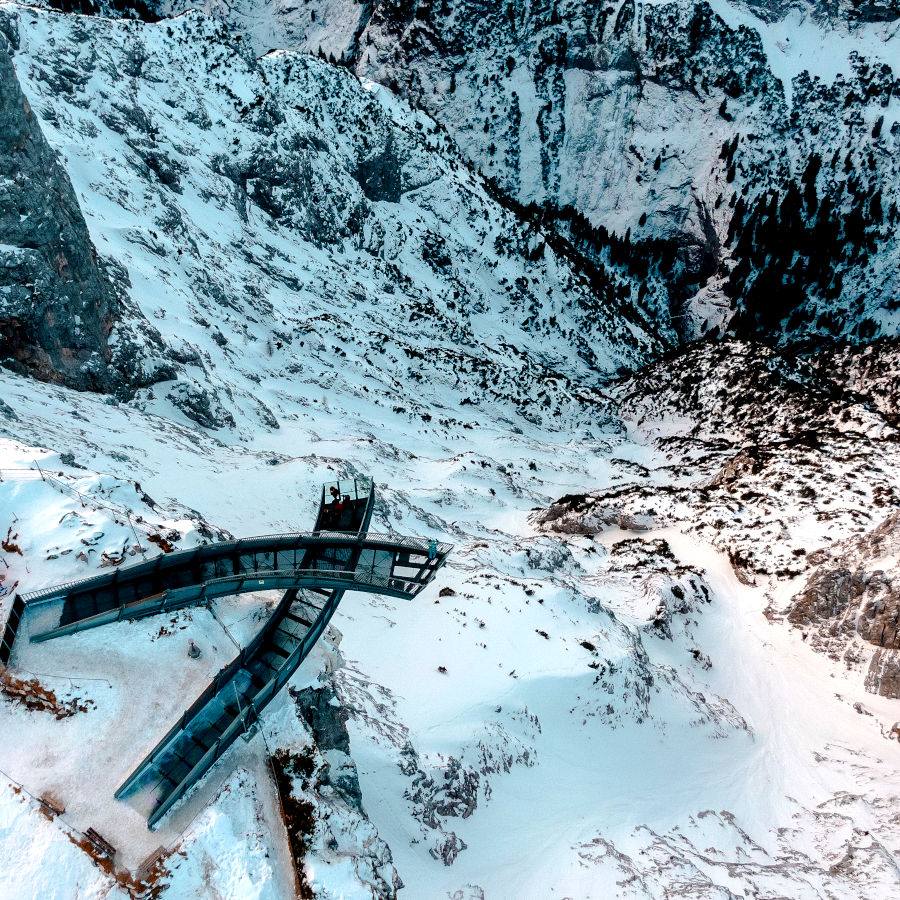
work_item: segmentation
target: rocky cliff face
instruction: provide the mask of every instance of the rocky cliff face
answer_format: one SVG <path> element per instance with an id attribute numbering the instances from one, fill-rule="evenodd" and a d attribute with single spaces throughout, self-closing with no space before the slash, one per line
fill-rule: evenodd
<path id="1" fill-rule="evenodd" d="M 0 134 L 4 150 L 0 154 L 0 361 L 9 368 L 80 389 L 107 391 L 152 380 L 153 372 L 144 372 L 136 351 L 134 335 L 123 329 L 112 332 L 127 303 L 121 286 L 117 288 L 109 271 L 99 260 L 68 176 L 45 140 L 36 115 L 21 90 L 10 58 L 11 46 L 7 37 L 0 33 Z M 154 338 L 151 329 L 145 328 L 145 337 Z"/>
<path id="2" fill-rule="evenodd" d="M 676 251 L 672 274 L 683 282 L 671 300 L 689 300 L 690 334 L 726 324 L 721 309 L 738 310 L 735 332 L 798 339 L 808 335 L 850 335 L 864 340 L 895 326 L 896 275 L 888 261 L 896 254 L 898 178 L 895 147 L 900 133 L 891 99 L 897 85 L 887 46 L 837 24 L 781 36 L 780 31 L 726 3 L 682 2 L 637 5 L 630 0 L 606 8 L 587 3 L 486 3 L 474 1 L 427 6 L 394 2 L 378 3 L 358 42 L 357 71 L 402 91 L 443 121 L 481 169 L 519 200 L 576 210 L 590 221 L 641 243 L 661 239 Z M 832 72 L 808 71 L 779 48 L 842 34 Z"/>
<path id="3" fill-rule="evenodd" d="M 894 512 L 873 530 L 829 549 L 812 555 L 809 561 L 816 566 L 802 590 L 793 598 L 787 617 L 792 624 L 803 629 L 814 647 L 844 661 L 851 667 L 867 665 L 866 686 L 871 692 L 900 699 L 900 514 Z"/>
<path id="4" fill-rule="evenodd" d="M 448 0 L 438 3 L 336 0 L 264 5 L 252 0 L 227 5 L 210 0 L 205 8 L 248 33 L 258 54 L 277 46 L 298 47 L 339 61 L 410 99 L 444 125 L 475 166 L 516 202 L 539 204 L 555 231 L 574 241 L 587 260 L 605 259 L 610 252 L 609 232 L 624 238 L 629 254 L 643 260 L 643 279 L 666 285 L 666 301 L 652 304 L 653 314 L 666 319 L 674 306 L 685 339 L 717 328 L 796 344 L 823 337 L 849 337 L 861 342 L 896 330 L 898 183 L 897 37 L 889 27 L 900 15 L 896 0 L 852 0 L 835 4 L 685 0 L 643 4 L 622 0 L 615 3 Z M 166 12 L 186 8 L 177 2 L 164 6 Z"/>

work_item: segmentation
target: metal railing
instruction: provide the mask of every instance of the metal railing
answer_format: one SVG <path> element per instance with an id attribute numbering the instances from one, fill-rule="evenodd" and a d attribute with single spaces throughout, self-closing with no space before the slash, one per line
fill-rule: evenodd
<path id="1" fill-rule="evenodd" d="M 0 643 L 0 662 L 4 665 L 8 665 L 10 660 L 12 649 L 25 606 L 25 601 L 21 595 L 15 594 L 12 605 Z"/>
<path id="2" fill-rule="evenodd" d="M 340 590 L 332 593 L 316 618 L 290 655 L 271 679 L 248 702 L 246 712 L 239 711 L 225 731 L 172 790 L 168 794 L 165 800 L 153 811 L 148 820 L 151 829 L 179 799 L 186 790 L 206 773 L 234 742 L 242 731 L 247 729 L 247 713 L 254 723 L 259 720 L 262 710 L 289 680 L 299 665 L 307 656 L 328 624 L 339 604 L 344 592 Z M 117 798 L 127 793 L 148 769 L 155 765 L 155 758 L 163 755 L 173 739 L 186 730 L 188 724 L 202 710 L 196 702 L 183 718 L 186 720 L 170 732 L 141 764 L 116 793 Z"/>
<path id="3" fill-rule="evenodd" d="M 266 550 L 297 550 L 315 546 L 327 546 L 336 548 L 381 549 L 426 554 L 432 549 L 430 541 L 418 537 L 373 533 L 355 535 L 344 532 L 316 531 L 254 537 L 233 541 L 202 545 L 192 549 L 166 554 L 118 568 L 113 571 L 75 580 L 51 587 L 22 594 L 27 606 L 62 598 L 78 591 L 105 586 L 161 571 L 171 571 L 200 562 L 207 563 L 239 554 L 243 550 L 263 552 L 255 548 L 263 544 Z M 433 547 L 438 555 L 444 556 L 453 548 L 449 543 L 435 542 Z"/>
<path id="4" fill-rule="evenodd" d="M 264 626 L 238 656 L 216 674 L 214 679 L 162 738 L 126 781 L 118 789 L 115 796 L 118 798 L 128 792 L 141 775 L 146 767 L 152 764 L 187 727 L 233 677 L 243 668 L 269 636 L 278 626 L 296 598 L 296 592 L 288 590 Z"/>
<path id="5" fill-rule="evenodd" d="M 267 623 L 236 658 L 223 669 L 115 792 L 118 799 L 142 783 L 154 790 L 158 803 L 148 818 L 151 829 L 223 755 L 241 733 L 256 725 L 264 708 L 284 686 L 318 641 L 347 590 L 364 590 L 411 598 L 427 585 L 444 562 L 451 545 L 425 539 L 366 533 L 373 507 L 374 485 L 371 479 L 353 479 L 352 499 L 368 501 L 362 519 L 355 519 L 359 532 L 321 530 L 283 535 L 270 535 L 208 545 L 164 557 L 176 566 L 198 566 L 220 558 L 234 557 L 237 570 L 241 553 L 275 553 L 284 548 L 293 550 L 323 546 L 350 552 L 337 562 L 345 568 L 281 568 L 273 555 L 271 569 L 233 573 L 161 592 L 149 605 L 143 600 L 99 615 L 105 621 L 110 614 L 123 618 L 173 608 L 180 604 L 208 600 L 219 594 L 290 586 Z M 47 591 L 31 592 L 29 599 L 62 596 L 60 592 L 89 583 L 107 585 L 159 572 L 141 563 L 117 571 L 112 577 L 97 576 Z M 305 631 L 281 628 L 295 601 L 317 612 Z M 309 602 L 297 592 L 304 586 L 331 590 L 322 607 Z M 391 571 L 400 570 L 404 575 L 375 573 L 387 561 L 375 554 L 360 567 L 363 551 L 389 551 Z M 296 644 L 280 664 L 270 658 L 274 645 L 284 652 Z M 204 753 L 191 765 L 194 754 L 178 739 L 188 740 Z M 329 484 L 324 485 L 317 524 L 321 524 Z M 246 671 L 251 681 L 238 688 L 238 675 Z M 227 693 L 233 687 L 238 705 L 235 710 Z M 300 564 L 320 558 L 321 554 L 301 557 Z M 285 631 L 287 639 L 274 639 L 274 631 Z M 349 493 L 343 481 L 337 484 L 342 496 Z M 276 672 L 272 677 L 264 677 L 264 667 Z M 219 735 L 206 747 L 215 732 Z"/>
<path id="6" fill-rule="evenodd" d="M 134 620 L 193 605 L 199 605 L 221 596 L 229 596 L 255 591 L 297 589 L 305 587 L 341 589 L 383 593 L 403 599 L 412 599 L 427 585 L 437 568 L 427 570 L 427 577 L 421 579 L 379 575 L 356 571 L 317 569 L 275 570 L 248 575 L 226 576 L 196 585 L 165 591 L 160 596 L 115 607 L 107 611 L 34 635 L 31 640 L 37 643 L 122 620 Z"/>
<path id="7" fill-rule="evenodd" d="M 135 530 L 140 529 L 148 536 L 157 534 L 166 527 L 162 525 L 155 526 L 138 516 L 132 516 L 130 508 L 126 505 L 110 499 L 99 499 L 94 495 L 85 493 L 43 469 L 35 462 L 36 468 L 22 468 L 0 469 L 0 481 L 4 480 L 3 475 L 11 476 L 16 480 L 27 478 L 40 479 L 60 492 L 77 500 L 83 507 L 88 506 L 97 510 L 105 510 L 115 516 L 124 519 L 131 528 L 141 550 L 145 550 Z"/>

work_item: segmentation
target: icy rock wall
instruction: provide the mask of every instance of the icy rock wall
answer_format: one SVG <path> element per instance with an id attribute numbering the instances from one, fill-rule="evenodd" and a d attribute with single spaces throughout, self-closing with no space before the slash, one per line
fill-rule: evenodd
<path id="1" fill-rule="evenodd" d="M 652 306 L 655 316 L 668 317 L 668 306 L 686 304 L 688 315 L 681 323 L 684 339 L 730 324 L 739 336 L 761 334 L 795 343 L 821 335 L 866 340 L 896 331 L 896 243 L 898 168 L 897 36 L 890 30 L 900 15 L 896 0 L 825 3 L 672 0 L 665 3 L 616 3 L 455 0 L 426 4 L 394 0 L 366 3 L 338 0 L 264 5 L 252 0 L 226 5 L 210 0 L 204 7 L 248 34 L 258 54 L 279 46 L 297 47 L 339 62 L 403 95 L 446 127 L 470 161 L 508 197 L 522 204 L 538 203 L 584 256 L 596 261 L 614 253 L 606 232 L 626 238 L 627 252 L 644 259 L 644 279 L 654 279 L 654 260 L 669 286 L 668 302 Z M 585 240 L 571 228 L 573 214 L 604 231 Z M 713 305 L 688 302 L 700 294 Z"/>
<path id="2" fill-rule="evenodd" d="M 110 345 L 110 333 L 122 311 L 122 304 L 109 273 L 99 260 L 68 176 L 45 139 L 33 110 L 21 90 L 10 56 L 12 48 L 6 35 L 0 34 L 0 171 L 0 362 L 12 369 L 80 389 L 108 391 L 140 379 L 132 357 L 133 349 L 123 344 L 115 355 Z"/>

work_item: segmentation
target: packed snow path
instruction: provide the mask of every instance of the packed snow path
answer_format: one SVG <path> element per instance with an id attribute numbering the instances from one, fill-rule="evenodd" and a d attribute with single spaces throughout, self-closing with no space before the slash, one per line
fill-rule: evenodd
<path id="1" fill-rule="evenodd" d="M 274 613 L 238 657 L 226 666 L 119 788 L 115 797 L 132 796 L 148 817 L 150 828 L 205 774 L 241 734 L 249 734 L 259 721 L 259 714 L 288 681 L 324 631 L 346 590 L 363 590 L 412 600 L 432 579 L 450 551 L 450 545 L 421 539 L 366 534 L 374 505 L 374 487 L 371 479 L 357 479 L 323 486 L 315 532 L 261 537 L 201 546 L 191 550 L 168 554 L 112 572 L 26 595 L 27 607 L 39 615 L 43 607 L 62 608 L 59 626 L 36 634 L 31 640 L 42 641 L 122 619 L 136 619 L 241 592 L 288 588 Z"/>

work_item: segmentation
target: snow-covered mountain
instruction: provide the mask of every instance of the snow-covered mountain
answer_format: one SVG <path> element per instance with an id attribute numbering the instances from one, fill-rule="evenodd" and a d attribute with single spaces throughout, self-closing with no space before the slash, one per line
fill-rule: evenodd
<path id="1" fill-rule="evenodd" d="M 750 5 L 396 4 L 237 4 L 142 22 L 180 9 L 149 6 L 122 20 L 0 2 L 0 127 L 9 147 L 0 215 L 0 318 L 6 358 L 0 372 L 0 623 L 19 593 L 216 537 L 309 529 L 323 481 L 370 472 L 379 497 L 371 528 L 445 539 L 456 546 L 440 577 L 413 603 L 348 594 L 324 639 L 265 717 L 151 833 L 140 810 L 112 798 L 117 784 L 258 628 L 277 598 L 264 593 L 31 645 L 27 616 L 0 686 L 0 898 L 543 897 L 890 897 L 899 890 L 897 553 L 899 360 L 895 320 L 896 139 L 891 3 Z M 804 290 L 790 338 L 758 294 L 783 266 Z M 813 260 L 786 255 L 808 228 L 835 241 L 828 286 L 812 282 Z M 683 342 L 729 317 L 736 284 L 741 337 Z M 798 343 L 830 329 L 854 338 L 848 344 Z M 111 861 L 83 836 L 91 827 L 117 848 Z M 685 320 L 673 308 L 702 284 Z M 845 229 L 863 211 L 862 244 Z M 878 188 L 883 223 L 870 215 Z M 770 297 L 793 304 L 783 284 Z"/>
<path id="2" fill-rule="evenodd" d="M 14 43 L 18 76 L 50 142 L 61 149 L 76 191 L 82 198 L 98 252 L 125 267 L 134 299 L 168 344 L 166 357 L 183 375 L 170 392 L 189 414 L 207 424 L 230 421 L 229 403 L 249 403 L 267 425 L 277 422 L 276 378 L 260 391 L 254 376 L 224 385 L 216 374 L 218 359 L 265 353 L 271 373 L 282 371 L 285 387 L 303 380 L 305 346 L 317 347 L 314 376 L 358 366 L 376 380 L 370 388 L 387 407 L 416 408 L 414 394 L 399 404 L 392 395 L 411 367 L 448 385 L 448 413 L 462 401 L 477 405 L 481 395 L 533 407 L 533 415 L 554 415 L 564 405 L 585 403 L 566 386 L 577 375 L 581 391 L 618 367 L 639 364 L 675 337 L 670 327 L 648 316 L 653 304 L 626 263 L 592 269 L 590 281 L 565 255 L 570 251 L 495 202 L 459 158 L 446 135 L 423 115 L 410 112 L 380 88 L 362 86 L 352 75 L 296 52 L 275 52 L 258 61 L 243 41 L 214 22 L 191 13 L 157 26 L 33 13 L 28 19 L 7 5 L 2 12 Z M 197 336 L 212 332 L 217 352 L 206 359 L 197 349 Z M 481 369 L 476 386 L 459 390 L 459 373 Z M 212 326 L 209 311 L 222 306 L 233 311 L 223 324 Z M 346 312 L 362 308 L 370 315 L 362 333 Z M 532 404 L 534 381 L 542 384 L 540 404 Z"/>
<path id="3" fill-rule="evenodd" d="M 683 338 L 727 328 L 740 337 L 766 336 L 795 344 L 832 337 L 862 340 L 895 333 L 897 285 L 900 111 L 897 89 L 899 7 L 896 2 L 791 3 L 678 0 L 638 4 L 631 0 L 600 6 L 580 0 L 546 3 L 505 0 L 501 3 L 314 0 L 302 3 L 210 0 L 199 7 L 245 34 L 258 55 L 276 47 L 297 49 L 339 62 L 402 95 L 445 127 L 465 156 L 506 198 L 540 207 L 544 228 L 568 240 L 588 263 L 626 255 L 673 310 Z M 198 5 L 177 1 L 146 5 L 93 3 L 103 15 L 166 16 Z"/>
<path id="4" fill-rule="evenodd" d="M 244 30 L 259 54 L 271 47 L 295 47 L 343 61 L 358 73 L 400 93 L 444 125 L 473 164 L 519 203 L 539 203 L 558 231 L 572 237 L 572 216 L 584 216 L 576 240 L 590 259 L 608 254 L 608 232 L 627 238 L 631 253 L 650 260 L 663 256 L 670 304 L 687 314 L 681 328 L 687 337 L 729 324 L 738 336 L 775 335 L 798 343 L 813 335 L 866 339 L 896 332 L 899 106 L 897 97 L 898 3 L 792 3 L 677 0 L 646 3 L 624 0 L 615 3 L 446 0 L 442 3 L 324 1 L 302 2 L 208 1 L 203 8 Z"/>

